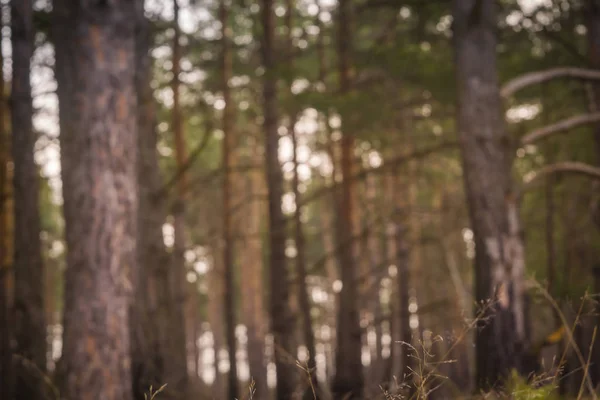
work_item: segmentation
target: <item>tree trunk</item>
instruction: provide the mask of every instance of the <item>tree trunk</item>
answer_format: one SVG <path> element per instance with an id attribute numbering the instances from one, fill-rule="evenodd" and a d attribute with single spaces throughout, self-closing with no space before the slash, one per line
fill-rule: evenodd
<path id="1" fill-rule="evenodd" d="M 511 196 L 511 150 L 503 119 L 496 67 L 496 2 L 492 0 L 454 0 L 454 39 L 458 96 L 458 113 L 457 120 L 463 163 L 463 170 L 470 218 L 476 244 L 475 275 L 476 303 L 484 306 L 476 312 L 490 318 L 481 318 L 476 332 L 477 366 L 477 381 L 479 388 L 486 389 L 508 375 L 512 368 L 520 369 L 526 339 L 524 319 L 524 299 L 523 286 L 524 263 L 523 244 L 519 229 L 517 208 Z"/>
<path id="2" fill-rule="evenodd" d="M 169 341 L 169 316 L 173 314 L 168 277 L 169 273 L 169 264 L 162 233 L 162 227 L 166 218 L 166 205 L 163 196 L 156 195 L 162 186 L 156 146 L 157 140 L 155 102 L 150 84 L 152 69 L 152 60 L 149 53 L 152 40 L 149 23 L 144 16 L 143 2 L 137 2 L 136 61 L 136 87 L 138 102 L 137 127 L 138 131 L 138 189 L 139 205 L 137 219 L 137 264 L 133 273 L 133 280 L 135 292 L 132 310 L 132 370 L 135 399 L 143 400 L 151 385 L 156 388 L 165 383 L 165 359 L 170 357 L 169 349 L 173 348 Z M 169 384 L 167 392 L 172 389 Z"/>
<path id="3" fill-rule="evenodd" d="M 600 2 L 597 0 L 588 0 L 586 15 L 588 19 L 588 33 L 590 60 L 593 68 L 600 69 Z M 590 367 L 591 376 L 594 385 L 598 385 L 600 381 L 600 339 L 596 339 L 593 350 L 594 352 L 594 361 Z M 594 131 L 594 138 L 596 149 L 596 165 L 600 165 L 600 124 L 596 124 Z M 600 110 L 600 84 L 594 84 L 594 103 L 591 110 L 596 112 Z M 600 213 L 600 201 L 595 206 L 595 218 L 596 224 L 600 229 L 600 219 L 598 216 Z"/>
<path id="4" fill-rule="evenodd" d="M 409 300 L 410 274 L 409 259 L 408 230 L 406 226 L 406 215 L 405 211 L 397 208 L 395 226 L 397 278 L 399 302 L 398 318 L 399 322 L 400 356 L 400 376 L 398 378 L 403 385 L 410 387 L 410 394 L 414 392 L 412 365 L 411 360 L 419 354 L 414 354 L 412 343 L 412 330 L 410 326 Z"/>
<path id="5" fill-rule="evenodd" d="M 265 359 L 265 346 L 266 322 L 264 317 L 263 284 L 263 242 L 261 232 L 261 223 L 265 215 L 265 204 L 260 198 L 264 193 L 265 183 L 262 168 L 248 173 L 243 192 L 245 197 L 250 199 L 243 213 L 246 240 L 243 252 L 240 252 L 240 265 L 244 283 L 241 288 L 243 298 L 242 307 L 243 321 L 247 328 L 248 336 L 248 359 L 251 378 L 255 381 L 256 398 L 269 398 L 269 391 L 267 383 L 267 373 Z M 262 164 L 259 146 L 254 146 L 253 152 L 256 164 Z"/>
<path id="6" fill-rule="evenodd" d="M 11 366 L 12 353 L 11 349 L 12 325 L 9 305 L 11 301 L 9 291 L 9 282 L 11 267 L 9 261 L 9 256 L 12 252 L 8 242 L 9 235 L 8 228 L 8 217 L 10 213 L 8 207 L 9 186 L 10 182 L 7 167 L 10 156 L 9 151 L 9 142 L 7 132 L 5 128 L 5 85 L 3 71 L 4 58 L 0 51 L 0 374 L 3 378 L 0 382 L 0 392 L 9 400 L 13 400 L 13 370 Z M 0 30 L 2 30 L 4 10 L 0 6 Z"/>
<path id="7" fill-rule="evenodd" d="M 187 284 L 184 254 L 186 246 L 185 217 L 185 197 L 187 190 L 187 173 L 182 173 L 179 177 L 176 196 L 172 209 L 174 224 L 174 246 L 172 256 L 172 262 L 170 270 L 171 300 L 174 306 L 171 329 L 172 342 L 175 347 L 171 349 L 170 356 L 166 361 L 166 370 L 169 374 L 171 386 L 184 396 L 187 392 L 188 386 L 187 353 L 187 343 L 185 310 L 188 301 L 191 301 L 194 296 L 187 296 Z M 180 64 L 181 56 L 179 14 L 179 5 L 178 0 L 173 0 L 174 12 L 174 26 L 172 70 L 173 74 L 171 86 L 173 96 L 172 119 L 172 127 L 175 145 L 175 154 L 177 170 L 182 171 L 187 160 L 186 147 L 180 103 Z"/>
<path id="8" fill-rule="evenodd" d="M 351 179 L 353 168 L 354 139 L 351 132 L 349 120 L 344 120 L 345 129 L 341 142 L 341 168 L 343 179 L 337 226 L 337 235 L 340 239 L 341 246 L 340 253 L 341 278 L 343 285 L 339 298 L 339 305 L 337 329 L 336 373 L 332 385 L 332 390 L 335 399 L 358 399 L 362 397 L 364 384 L 363 369 L 361 358 L 361 332 L 357 300 L 358 292 L 353 240 L 353 183 Z M 351 35 L 349 23 L 351 3 L 347 0 L 340 0 L 338 8 L 338 40 L 340 87 L 342 94 L 348 94 L 350 87 L 350 49 Z"/>
<path id="9" fill-rule="evenodd" d="M 263 64 L 265 71 L 263 83 L 264 120 L 266 176 L 268 194 L 269 228 L 270 303 L 271 325 L 274 337 L 275 361 L 277 376 L 277 385 L 276 396 L 277 400 L 288 399 L 292 397 L 295 386 L 296 365 L 294 365 L 295 351 L 293 347 L 294 323 L 289 311 L 289 274 L 285 252 L 286 240 L 286 223 L 281 206 L 281 201 L 283 193 L 283 174 L 278 158 L 279 141 L 278 126 L 277 95 L 276 91 L 277 81 L 277 66 L 275 54 L 275 25 L 273 0 L 262 0 L 261 9 L 263 32 L 261 51 Z"/>
<path id="10" fill-rule="evenodd" d="M 225 288 L 224 293 L 224 315 L 230 368 L 228 376 L 228 398 L 238 398 L 238 387 L 235 326 L 235 289 L 233 244 L 231 236 L 231 160 L 231 152 L 234 146 L 234 132 L 231 127 L 234 119 L 229 83 L 232 73 L 232 58 L 230 50 L 231 30 L 229 26 L 229 11 L 225 0 L 221 0 L 219 13 L 222 27 L 222 67 L 222 88 L 225 105 L 223 110 L 222 127 L 224 135 L 222 143 L 222 163 L 224 171 L 223 182 L 223 255 Z"/>
<path id="11" fill-rule="evenodd" d="M 223 377 L 219 370 L 219 353 L 223 346 L 224 330 L 222 312 L 223 309 L 222 304 L 224 298 L 223 265 L 222 257 L 223 253 L 216 237 L 212 246 L 214 254 L 213 258 L 213 262 L 210 269 L 207 273 L 207 282 L 208 286 L 211 290 L 208 291 L 208 308 L 207 313 L 213 337 L 215 380 L 212 385 L 212 396 L 216 399 L 225 397 Z"/>
<path id="12" fill-rule="evenodd" d="M 64 328 L 62 362 L 65 371 L 62 393 L 67 400 L 132 400 L 129 314 L 131 299 L 131 272 L 136 261 L 136 215 L 137 211 L 136 164 L 137 153 L 136 104 L 134 77 L 135 31 L 131 21 L 135 21 L 135 2 L 92 3 L 79 0 L 56 0 L 54 4 L 54 32 L 56 43 L 56 73 L 60 106 L 61 156 L 67 252 L 67 267 L 65 279 Z"/>
<path id="13" fill-rule="evenodd" d="M 14 262 L 15 290 L 14 311 L 15 323 L 16 357 L 13 361 L 15 365 L 15 399 L 42 399 L 45 384 L 42 375 L 46 369 L 46 327 L 44 303 L 44 270 L 40 237 L 39 191 L 39 172 L 34 160 L 34 149 L 36 138 L 32 124 L 33 111 L 30 76 L 30 61 L 33 54 L 34 38 L 32 1 L 11 1 L 11 29 L 13 70 L 11 102 L 12 145 L 14 168 L 15 257 Z"/>
<path id="14" fill-rule="evenodd" d="M 311 308 L 307 284 L 306 259 L 306 246 L 304 234 L 302 227 L 302 219 L 301 194 L 299 189 L 298 160 L 298 151 L 297 134 L 294 126 L 290 126 L 293 150 L 293 161 L 294 167 L 292 183 L 296 206 L 294 214 L 294 239 L 297 252 L 296 261 L 297 287 L 300 310 L 302 317 L 302 330 L 304 343 L 308 351 L 308 358 L 306 366 L 309 376 L 302 377 L 308 381 L 303 396 L 304 399 L 311 399 L 318 398 L 318 385 L 315 360 L 316 350 L 315 339 L 312 325 Z"/>

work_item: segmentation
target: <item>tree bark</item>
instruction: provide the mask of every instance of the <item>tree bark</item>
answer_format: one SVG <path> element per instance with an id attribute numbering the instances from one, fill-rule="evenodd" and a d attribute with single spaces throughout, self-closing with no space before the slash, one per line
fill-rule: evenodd
<path id="1" fill-rule="evenodd" d="M 33 3 L 29 0 L 11 1 L 11 31 L 13 68 L 11 104 L 12 145 L 14 168 L 14 199 L 15 227 L 14 258 L 15 296 L 14 302 L 15 334 L 16 346 L 13 361 L 15 365 L 15 399 L 42 399 L 45 384 L 42 375 L 46 369 L 46 327 L 44 303 L 44 270 L 40 237 L 39 186 L 39 172 L 34 160 L 34 149 L 36 138 L 32 124 L 33 111 L 30 76 L 31 60 L 33 53 Z"/>
<path id="2" fill-rule="evenodd" d="M 463 163 L 463 171 L 470 218 L 476 244 L 475 275 L 476 301 L 481 307 L 475 315 L 481 315 L 476 332 L 477 366 L 477 383 L 479 388 L 488 389 L 507 376 L 513 368 L 520 369 L 526 343 L 523 282 L 524 266 L 523 242 L 520 235 L 516 205 L 511 197 L 511 159 L 509 141 L 504 124 L 496 64 L 496 2 L 492 0 L 454 0 L 454 38 L 458 100 L 457 122 Z"/>
<path id="3" fill-rule="evenodd" d="M 243 298 L 242 306 L 243 322 L 247 327 L 248 337 L 248 358 L 251 377 L 255 381 L 256 398 L 269 398 L 269 389 L 267 383 L 267 373 L 265 359 L 265 347 L 266 323 L 264 315 L 263 254 L 263 243 L 261 231 L 261 223 L 265 216 L 265 203 L 258 197 L 264 194 L 265 188 L 264 173 L 261 168 L 249 173 L 246 178 L 243 193 L 251 199 L 245 207 L 243 214 L 246 240 L 243 252 L 240 252 L 240 265 L 244 284 L 241 289 Z M 252 152 L 255 158 L 260 158 L 260 146 L 255 145 Z M 260 165 L 262 160 L 255 160 Z"/>
<path id="4" fill-rule="evenodd" d="M 300 182 L 298 171 L 298 147 L 297 134 L 294 126 L 290 126 L 293 150 L 293 162 L 294 166 L 292 187 L 297 206 L 294 213 L 294 239 L 297 252 L 296 261 L 296 269 L 297 283 L 299 306 L 302 317 L 302 326 L 303 340 L 308 352 L 307 368 L 309 376 L 302 377 L 309 381 L 304 390 L 303 398 L 307 400 L 319 398 L 315 356 L 316 356 L 316 347 L 311 314 L 311 307 L 307 284 L 306 259 L 306 247 L 305 238 L 302 226 L 302 208 L 299 204 L 301 196 L 299 188 Z"/>
<path id="5" fill-rule="evenodd" d="M 221 40 L 222 48 L 222 83 L 223 98 L 225 105 L 223 110 L 222 127 L 224 135 L 222 143 L 222 163 L 224 171 L 223 182 L 223 246 L 224 278 L 225 287 L 224 296 L 224 315 L 230 368 L 228 376 L 228 398 L 238 398 L 238 385 L 235 328 L 235 288 L 233 246 L 231 235 L 231 163 L 231 154 L 234 144 L 234 132 L 232 128 L 234 117 L 229 83 L 232 73 L 232 58 L 230 50 L 231 30 L 229 26 L 229 11 L 225 0 L 221 0 L 219 12 L 222 28 L 222 36 Z"/>
<path id="6" fill-rule="evenodd" d="M 170 350 L 170 357 L 166 360 L 171 386 L 176 388 L 184 397 L 188 389 L 187 350 L 188 338 L 186 334 L 186 323 L 185 312 L 188 301 L 194 301 L 193 296 L 187 296 L 187 284 L 184 254 L 186 247 L 185 216 L 185 198 L 187 190 L 187 174 L 183 173 L 178 179 L 177 191 L 172 209 L 174 225 L 174 246 L 171 260 L 170 279 L 172 302 L 174 306 L 173 313 L 171 317 L 171 335 L 173 339 L 172 343 L 175 347 Z M 173 0 L 174 12 L 173 29 L 174 27 L 172 68 L 173 76 L 171 83 L 171 88 L 173 96 L 172 119 L 172 130 L 174 138 L 176 164 L 179 171 L 185 167 L 187 158 L 185 138 L 180 103 L 180 68 L 181 54 L 179 16 L 179 5 L 178 0 Z"/>
<path id="7" fill-rule="evenodd" d="M 135 292 L 132 310 L 132 366 L 134 398 L 143 400 L 151 385 L 156 389 L 168 381 L 165 376 L 165 360 L 170 357 L 169 350 L 173 348 L 171 341 L 169 318 L 174 313 L 169 284 L 169 262 L 164 243 L 162 227 L 166 219 L 166 205 L 163 197 L 157 195 L 162 186 L 156 146 L 157 140 L 155 102 L 150 84 L 152 71 L 152 60 L 149 54 L 152 40 L 149 23 L 144 16 L 143 2 L 137 2 L 136 61 L 136 88 L 138 101 L 137 118 L 138 140 L 138 168 L 137 172 L 139 205 L 137 217 L 137 264 L 133 273 L 133 280 Z M 170 384 L 166 389 L 167 395 L 172 389 Z"/>
<path id="8" fill-rule="evenodd" d="M 397 276 L 399 303 L 399 315 L 400 363 L 400 382 L 409 387 L 411 395 L 414 393 L 413 377 L 411 360 L 413 356 L 419 356 L 413 353 L 412 342 L 412 330 L 410 326 L 409 299 L 410 275 L 409 258 L 408 235 L 408 230 L 406 226 L 406 215 L 405 210 L 397 209 L 396 214 L 395 228 L 396 250 Z"/>
<path id="9" fill-rule="evenodd" d="M 62 362 L 64 369 L 62 393 L 67 400 L 132 400 L 129 313 L 132 293 L 131 272 L 136 261 L 136 217 L 137 209 L 136 160 L 137 156 L 136 101 L 134 78 L 135 33 L 133 24 L 136 14 L 134 1 L 102 3 L 77 0 L 56 0 L 54 4 L 54 30 L 61 138 L 61 159 L 67 252 L 67 268 L 65 277 L 64 329 Z"/>
<path id="10" fill-rule="evenodd" d="M 295 349 L 293 348 L 294 324 L 289 307 L 289 274 L 285 252 L 286 240 L 286 223 L 281 206 L 281 201 L 283 193 L 283 176 L 278 157 L 279 144 L 277 98 L 276 88 L 277 84 L 277 64 L 275 54 L 275 34 L 274 5 L 272 0 L 261 0 L 261 15 L 263 30 L 261 52 L 263 64 L 265 71 L 263 83 L 264 118 L 266 177 L 268 193 L 269 231 L 270 301 L 271 327 L 274 336 L 275 362 L 277 374 L 277 385 L 276 396 L 277 400 L 291 399 L 295 386 L 296 368 L 294 364 L 295 360 Z"/>
<path id="11" fill-rule="evenodd" d="M 11 251 L 8 241 L 9 236 L 8 223 L 8 213 L 9 180 L 7 167 L 10 156 L 9 151 L 9 141 L 7 132 L 5 128 L 5 88 L 3 63 L 5 59 L 0 51 L 0 374 L 3 378 L 0 382 L 0 391 L 8 400 L 12 400 L 14 395 L 13 388 L 12 350 L 11 346 L 12 330 L 12 321 L 9 305 L 11 301 L 9 291 L 10 272 L 12 267 L 8 262 Z M 0 30 L 2 29 L 4 10 L 0 6 Z"/>
<path id="12" fill-rule="evenodd" d="M 341 201 L 337 225 L 337 235 L 341 244 L 340 255 L 341 278 L 343 285 L 339 298 L 339 304 L 337 330 L 336 372 L 332 385 L 332 391 L 335 399 L 358 399 L 362 397 L 364 384 L 363 369 L 361 358 L 361 333 L 357 300 L 358 292 L 358 285 L 356 281 L 356 270 L 352 238 L 354 230 L 353 223 L 353 180 L 352 182 L 354 142 L 350 127 L 351 122 L 347 120 L 342 124 L 345 128 L 341 141 L 341 169 L 343 180 L 341 191 Z M 340 0 L 338 7 L 338 50 L 339 58 L 340 90 L 343 95 L 348 95 L 350 88 L 350 44 L 351 40 L 350 21 L 351 3 L 347 0 Z"/>

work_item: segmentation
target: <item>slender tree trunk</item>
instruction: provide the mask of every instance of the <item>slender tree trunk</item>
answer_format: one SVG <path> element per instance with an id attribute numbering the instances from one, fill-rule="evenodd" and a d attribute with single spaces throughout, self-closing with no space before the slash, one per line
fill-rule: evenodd
<path id="1" fill-rule="evenodd" d="M 315 339 L 312 326 L 311 307 L 308 291 L 307 282 L 306 262 L 305 258 L 306 254 L 306 249 L 304 233 L 302 227 L 302 220 L 301 194 L 299 190 L 298 157 L 298 151 L 297 134 L 293 125 L 291 128 L 291 132 L 293 151 L 294 174 L 292 183 L 295 200 L 297 206 L 294 215 L 294 236 L 297 253 L 296 260 L 296 272 L 298 281 L 297 283 L 299 304 L 302 317 L 302 325 L 303 339 L 308 351 L 307 368 L 311 378 L 305 377 L 309 382 L 305 389 L 303 399 L 311 399 L 318 398 L 318 384 L 316 370 L 316 363 L 315 359 L 316 351 Z"/>
<path id="2" fill-rule="evenodd" d="M 244 284 L 241 289 L 244 300 L 241 304 L 244 322 L 247 327 L 248 337 L 248 358 L 251 376 L 255 383 L 256 393 L 256 398 L 269 398 L 269 391 L 267 383 L 267 373 L 265 359 L 265 346 L 266 322 L 264 316 L 263 256 L 263 241 L 261 237 L 261 222 L 264 218 L 265 212 L 264 202 L 259 197 L 265 193 L 265 183 L 262 168 L 248 173 L 243 192 L 247 198 L 251 199 L 243 213 L 246 240 L 244 250 L 241 254 L 240 263 Z M 254 162 L 259 164 L 263 163 L 258 145 L 253 148 Z"/>
<path id="3" fill-rule="evenodd" d="M 276 83 L 277 85 L 277 66 L 275 54 L 275 25 L 273 0 L 262 0 L 261 9 L 263 32 L 261 51 L 265 71 L 263 85 L 265 148 L 266 176 L 268 194 L 269 228 L 270 303 L 271 325 L 274 337 L 275 357 L 275 362 L 277 374 L 277 387 L 276 396 L 277 400 L 291 399 L 295 386 L 296 368 L 294 364 L 295 356 L 295 351 L 293 347 L 294 323 L 289 311 L 289 275 L 285 252 L 286 238 L 286 223 L 281 206 L 281 201 L 283 193 L 283 176 L 278 157 L 279 140 Z"/>
<path id="4" fill-rule="evenodd" d="M 230 154 L 234 145 L 234 133 L 232 126 L 234 117 L 229 83 L 232 73 L 232 59 L 230 50 L 231 30 L 229 26 L 229 11 L 225 0 L 221 0 L 220 7 L 220 18 L 222 26 L 222 88 L 225 105 L 223 112 L 222 128 L 224 135 L 222 146 L 222 161 L 224 170 L 223 185 L 223 249 L 225 292 L 224 302 L 225 308 L 224 313 L 230 369 L 228 376 L 228 398 L 238 398 L 238 387 L 235 328 L 235 289 L 233 244 L 231 236 L 231 172 L 231 158 Z"/>
<path id="5" fill-rule="evenodd" d="M 164 368 L 165 359 L 170 357 L 169 330 L 169 317 L 174 312 L 170 294 L 169 279 L 169 262 L 163 240 L 162 227 L 166 218 L 166 204 L 163 196 L 156 195 L 162 186 L 156 146 L 157 140 L 155 102 L 150 84 L 152 69 L 152 60 L 149 54 L 152 40 L 149 23 L 144 16 L 143 2 L 137 2 L 136 63 L 136 87 L 138 102 L 137 126 L 138 132 L 138 189 L 139 205 L 137 219 L 137 264 L 133 274 L 133 281 L 135 292 L 132 310 L 132 366 L 134 393 L 136 399 L 143 400 L 150 386 L 157 388 L 166 382 Z M 167 392 L 171 392 L 171 387 L 167 386 Z"/>
<path id="6" fill-rule="evenodd" d="M 67 400 L 101 399 L 106 400 L 132 400 L 129 314 L 131 299 L 131 272 L 136 261 L 136 217 L 137 207 L 136 160 L 137 156 L 136 101 L 134 78 L 135 31 L 131 21 L 135 21 L 135 2 L 92 3 L 79 0 L 56 0 L 54 4 L 54 28 L 61 136 L 61 155 L 65 222 L 66 226 L 67 264 L 65 287 L 63 352 L 64 382 L 62 393 Z"/>
<path id="7" fill-rule="evenodd" d="M 11 1 L 11 27 L 13 70 L 11 102 L 12 145 L 14 166 L 15 258 L 14 262 L 15 280 L 15 333 L 16 345 L 14 362 L 16 366 L 15 399 L 42 399 L 44 382 L 41 376 L 46 369 L 46 328 L 44 302 L 44 269 L 41 251 L 39 203 L 39 174 L 34 159 L 34 149 L 36 138 L 32 124 L 33 111 L 30 76 L 30 61 L 33 54 L 33 5 L 31 0 Z"/>
<path id="8" fill-rule="evenodd" d="M 339 306 L 337 329 L 336 374 L 332 384 L 332 389 L 335 399 L 358 399 L 362 397 L 364 384 L 363 369 L 361 358 L 361 333 L 357 299 L 358 293 L 353 246 L 352 242 L 354 229 L 353 224 L 353 183 L 350 179 L 353 171 L 353 164 L 354 140 L 351 132 L 349 120 L 344 120 L 345 129 L 341 142 L 341 168 L 343 179 L 341 194 L 340 214 L 338 218 L 337 229 L 337 234 L 342 244 L 340 252 L 341 276 L 343 287 L 339 297 L 340 301 Z M 342 94 L 348 94 L 350 87 L 350 45 L 351 41 L 350 22 L 350 13 L 351 3 L 347 0 L 340 0 L 338 7 L 338 40 L 340 87 Z"/>
<path id="9" fill-rule="evenodd" d="M 517 206 L 511 196 L 511 151 L 503 119 L 498 83 L 496 61 L 496 2 L 492 0 L 454 0 L 454 39 L 458 93 L 458 112 L 457 123 L 462 154 L 464 175 L 470 218 L 476 244 L 475 275 L 476 301 L 478 305 L 485 304 L 475 315 L 482 313 L 492 318 L 481 318 L 476 334 L 477 364 L 477 382 L 479 388 L 484 389 L 496 384 L 499 379 L 506 377 L 513 368 L 520 369 L 526 343 L 523 279 L 524 269 L 524 251 L 519 229 Z"/>
<path id="10" fill-rule="evenodd" d="M 590 59 L 592 67 L 596 69 L 600 69 L 600 1 L 596 0 L 587 0 L 587 10 L 586 15 L 588 19 L 588 29 L 589 51 Z M 600 381 L 600 339 L 596 339 L 593 350 L 594 352 L 594 359 L 590 368 L 593 382 L 596 386 Z M 596 164 L 600 166 L 600 124 L 596 124 L 594 132 L 594 137 L 596 148 Z M 600 110 L 600 85 L 596 84 L 594 87 L 594 103 L 591 111 L 596 111 Z M 596 224 L 600 229 L 600 201 L 595 206 L 595 218 Z"/>
<path id="11" fill-rule="evenodd" d="M 172 318 L 171 334 L 173 339 L 172 344 L 177 347 L 171 348 L 166 370 L 169 374 L 172 385 L 183 395 L 187 394 L 188 386 L 187 353 L 187 343 L 185 310 L 188 301 L 193 301 L 194 296 L 186 296 L 187 284 L 184 254 L 186 246 L 185 217 L 185 197 L 187 190 L 187 174 L 183 173 L 178 179 L 176 199 L 173 206 L 174 234 L 174 245 L 170 275 L 171 294 L 174 307 Z M 181 54 L 179 18 L 179 5 L 178 0 L 173 0 L 174 12 L 173 63 L 172 67 L 173 77 L 171 84 L 173 97 L 172 118 L 172 127 L 175 145 L 176 169 L 181 170 L 186 163 L 187 156 L 180 101 L 180 68 Z"/>
<path id="12" fill-rule="evenodd" d="M 216 399 L 225 397 L 223 376 L 219 370 L 219 355 L 220 351 L 223 347 L 224 330 L 222 312 L 223 308 L 222 303 L 224 298 L 223 265 L 222 257 L 223 253 L 215 237 L 215 241 L 212 245 L 214 253 L 214 260 L 207 274 L 208 287 L 212 289 L 208 291 L 208 299 L 209 301 L 207 313 L 213 337 L 215 379 L 212 385 L 212 396 Z"/>
<path id="13" fill-rule="evenodd" d="M 404 210 L 398 209 L 395 223 L 396 253 L 398 292 L 400 309 L 398 311 L 399 315 L 400 363 L 400 381 L 406 385 L 410 385 L 411 393 L 413 388 L 413 379 L 411 358 L 418 355 L 413 353 L 412 346 L 412 330 L 410 326 L 409 298 L 410 277 L 408 235 L 408 230 L 406 226 L 406 215 Z"/>
<path id="14" fill-rule="evenodd" d="M 11 301 L 9 293 L 9 282 L 11 267 L 8 262 L 10 251 L 8 240 L 9 236 L 8 227 L 8 215 L 13 213 L 8 212 L 9 181 L 7 167 L 9 159 L 9 142 L 7 132 L 5 128 L 5 88 L 3 63 L 5 59 L 0 51 L 0 376 L 4 377 L 0 381 L 0 392 L 9 400 L 13 400 L 13 371 L 11 367 L 12 351 L 11 347 L 12 325 L 9 305 Z M 0 7 L 0 31 L 3 26 L 4 7 Z"/>

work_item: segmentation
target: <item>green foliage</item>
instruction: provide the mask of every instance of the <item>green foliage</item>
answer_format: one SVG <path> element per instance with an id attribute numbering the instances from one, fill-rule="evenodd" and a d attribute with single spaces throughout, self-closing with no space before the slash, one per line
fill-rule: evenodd
<path id="1" fill-rule="evenodd" d="M 511 398 L 515 400 L 557 400 L 560 398 L 557 392 L 557 388 L 552 383 L 552 382 L 541 385 L 537 385 L 534 378 L 534 383 L 529 383 L 515 371 L 513 370 L 512 374 L 507 384 L 507 393 L 509 393 Z"/>

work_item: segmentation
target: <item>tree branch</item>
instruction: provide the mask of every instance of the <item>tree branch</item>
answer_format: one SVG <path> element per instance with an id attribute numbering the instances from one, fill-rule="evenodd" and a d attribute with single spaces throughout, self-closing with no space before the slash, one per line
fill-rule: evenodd
<path id="1" fill-rule="evenodd" d="M 513 95 L 520 90 L 533 85 L 560 78 L 570 78 L 588 80 L 600 80 L 600 71 L 596 70 L 573 67 L 559 67 L 546 70 L 527 73 L 510 80 L 502 86 L 501 91 L 502 97 L 506 98 Z"/>
<path id="2" fill-rule="evenodd" d="M 580 115 L 565 119 L 558 122 L 532 131 L 524 136 L 521 140 L 521 144 L 531 144 L 540 140 L 547 138 L 547 137 L 558 133 L 562 133 L 568 130 L 584 125 L 600 122 L 600 112 Z"/>
<path id="3" fill-rule="evenodd" d="M 562 173 L 580 174 L 595 180 L 600 180 L 600 168 L 592 166 L 591 165 L 579 162 L 565 161 L 567 162 L 560 162 L 544 166 L 538 170 L 533 172 L 531 176 L 525 178 L 524 184 L 521 190 L 523 192 L 531 188 L 544 177 L 551 175 Z"/>

